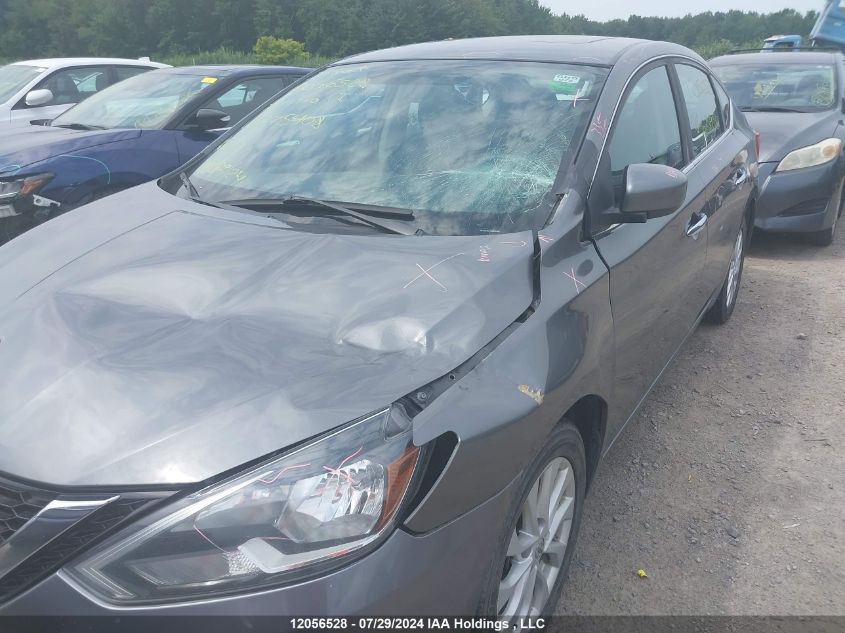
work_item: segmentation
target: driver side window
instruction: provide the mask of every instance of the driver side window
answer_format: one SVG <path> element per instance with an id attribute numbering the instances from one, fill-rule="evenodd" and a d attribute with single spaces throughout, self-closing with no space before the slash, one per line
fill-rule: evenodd
<path id="1" fill-rule="evenodd" d="M 679 123 L 667 67 L 659 66 L 641 76 L 627 94 L 616 115 L 612 132 L 600 162 L 590 195 L 589 205 L 591 210 L 591 230 L 593 234 L 606 229 L 610 224 L 599 215 L 603 211 L 621 206 L 625 168 L 630 164 L 647 163 L 660 164 L 680 169 L 685 165 Z"/>
<path id="2" fill-rule="evenodd" d="M 276 77 L 260 77 L 248 79 L 237 84 L 222 94 L 212 98 L 200 107 L 223 111 L 231 117 L 226 127 L 234 125 L 284 88 L 285 82 L 282 76 Z"/>
<path id="3" fill-rule="evenodd" d="M 53 95 L 53 99 L 42 106 L 75 104 L 108 86 L 108 75 L 106 66 L 89 66 L 59 70 L 47 77 L 35 86 L 34 90 L 43 89 L 49 89 Z"/>
<path id="4" fill-rule="evenodd" d="M 612 173 L 621 175 L 626 165 L 638 163 L 655 163 L 680 169 L 684 163 L 677 113 L 666 66 L 660 66 L 642 76 L 627 96 L 619 113 L 609 145 L 609 151 Z"/>

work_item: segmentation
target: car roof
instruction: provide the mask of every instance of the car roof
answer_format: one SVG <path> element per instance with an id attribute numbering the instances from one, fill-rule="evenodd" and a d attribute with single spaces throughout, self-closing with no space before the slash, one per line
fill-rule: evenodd
<path id="1" fill-rule="evenodd" d="M 767 52 L 754 52 L 723 55 L 709 60 L 710 65 L 733 65 L 757 63 L 764 62 L 780 64 L 811 64 L 834 63 L 838 60 L 845 61 L 845 57 L 841 53 L 834 51 L 799 51 Z"/>
<path id="2" fill-rule="evenodd" d="M 270 74 L 275 75 L 280 73 L 285 74 L 296 74 L 303 75 L 312 71 L 314 69 L 289 66 L 251 65 L 197 65 L 195 66 L 186 66 L 164 69 L 164 72 L 176 74 L 207 75 L 211 75 L 219 77 L 235 77 L 247 74 L 251 75 Z"/>
<path id="3" fill-rule="evenodd" d="M 529 35 L 525 36 L 507 36 L 449 40 L 408 45 L 360 54 L 342 60 L 337 64 L 378 61 L 417 59 L 498 59 L 581 63 L 594 65 L 613 66 L 622 55 L 642 46 L 651 45 L 649 52 L 654 55 L 665 54 L 697 55 L 685 47 L 671 43 L 629 38 L 565 35 Z"/>
<path id="4" fill-rule="evenodd" d="M 13 62 L 13 64 L 43 67 L 50 69 L 65 67 L 80 66 L 89 66 L 106 64 L 113 65 L 126 65 L 150 67 L 165 68 L 169 65 L 151 61 L 134 59 L 112 58 L 78 57 L 80 58 L 52 58 L 44 59 L 24 60 Z"/>

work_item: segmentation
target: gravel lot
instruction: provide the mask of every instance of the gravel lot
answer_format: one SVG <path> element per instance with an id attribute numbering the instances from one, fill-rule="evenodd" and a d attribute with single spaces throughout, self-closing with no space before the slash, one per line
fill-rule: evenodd
<path id="1" fill-rule="evenodd" d="M 692 336 L 637 415 L 606 456 L 588 499 L 577 548 L 558 613 L 585 615 L 845 615 L 845 329 L 845 229 L 831 248 L 820 248 L 779 236 L 756 235 L 747 258 L 739 301 L 731 322 L 721 327 L 702 325 Z M 646 570 L 647 578 L 637 577 L 637 569 Z"/>

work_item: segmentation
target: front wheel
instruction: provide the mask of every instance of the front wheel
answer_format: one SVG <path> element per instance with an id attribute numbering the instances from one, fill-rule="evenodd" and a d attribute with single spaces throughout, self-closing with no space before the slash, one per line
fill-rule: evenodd
<path id="1" fill-rule="evenodd" d="M 817 246 L 831 246 L 834 240 L 837 221 L 841 213 L 834 216 L 833 224 L 827 229 L 807 234 L 805 239 L 810 243 Z"/>
<path id="2" fill-rule="evenodd" d="M 810 243 L 819 246 L 830 246 L 834 240 L 837 221 L 842 214 L 845 203 L 845 180 L 840 186 L 840 192 L 838 200 L 831 200 L 838 205 L 837 212 L 834 216 L 832 225 L 828 228 L 820 231 L 806 234 L 805 240 Z"/>
<path id="3" fill-rule="evenodd" d="M 729 319 L 733 312 L 738 294 L 743 270 L 747 239 L 747 217 L 744 217 L 736 238 L 727 276 L 716 301 L 706 315 L 708 321 L 715 324 L 725 324 Z"/>
<path id="4" fill-rule="evenodd" d="M 565 421 L 552 432 L 540 454 L 526 471 L 522 487 L 508 521 L 491 569 L 488 573 L 480 609 L 482 615 L 512 621 L 522 616 L 538 616 L 554 612 L 574 549 L 574 544 L 580 523 L 586 486 L 586 462 L 583 442 L 579 432 L 571 422 Z"/>

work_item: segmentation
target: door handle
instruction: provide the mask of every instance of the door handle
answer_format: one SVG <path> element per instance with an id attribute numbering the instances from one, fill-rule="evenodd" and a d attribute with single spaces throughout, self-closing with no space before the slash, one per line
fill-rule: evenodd
<path id="1" fill-rule="evenodd" d="M 686 230 L 686 235 L 694 239 L 698 239 L 701 231 L 707 223 L 708 219 L 708 215 L 705 213 L 696 213 L 692 215 L 689 225 Z"/>
<path id="2" fill-rule="evenodd" d="M 735 172 L 733 181 L 735 186 L 739 186 L 743 184 L 747 180 L 748 176 L 748 171 L 744 168 L 740 168 Z"/>

